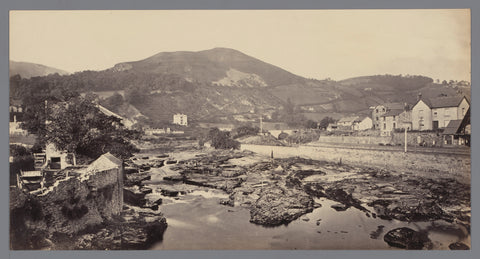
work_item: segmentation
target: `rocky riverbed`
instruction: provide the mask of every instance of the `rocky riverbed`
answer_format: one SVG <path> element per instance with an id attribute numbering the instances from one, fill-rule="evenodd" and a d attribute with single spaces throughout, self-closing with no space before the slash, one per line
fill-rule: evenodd
<path id="1" fill-rule="evenodd" d="M 431 177 L 417 176 L 415 172 L 387 170 L 313 160 L 295 157 L 279 159 L 261 157 L 251 152 L 209 150 L 200 152 L 182 153 L 182 157 L 172 154 L 168 159 L 162 158 L 173 162 L 144 170 L 156 159 L 154 154 L 145 159 L 139 158 L 135 160 L 136 167 L 141 171 L 149 172 L 150 178 L 141 181 L 153 193 L 143 193 L 150 204 L 163 198 L 163 205 L 159 205 L 159 211 L 168 206 L 165 197 L 169 197 L 175 201 L 181 201 L 183 196 L 199 190 L 214 189 L 225 193 L 226 197 L 219 199 L 218 203 L 234 211 L 241 209 L 249 212 L 249 221 L 256 225 L 269 227 L 286 226 L 295 221 L 311 221 L 306 216 L 325 205 L 317 199 L 328 199 L 328 206 L 339 216 L 354 209 L 368 218 L 380 222 L 374 230 L 370 231 L 370 238 L 382 239 L 390 248 L 418 249 L 453 249 L 469 247 L 470 217 L 470 186 L 459 182 L 453 177 L 437 177 L 433 172 Z M 437 230 L 435 226 L 451 232 L 461 232 L 458 242 L 432 240 L 428 238 Z M 408 224 L 425 224 L 429 222 L 434 225 L 416 229 Z M 404 228 L 394 228 L 397 224 L 390 226 L 389 222 L 405 222 Z M 322 225 L 319 219 L 313 219 L 312 224 Z M 361 233 L 349 232 L 350 237 Z M 438 242 L 451 242 L 446 244 Z"/>

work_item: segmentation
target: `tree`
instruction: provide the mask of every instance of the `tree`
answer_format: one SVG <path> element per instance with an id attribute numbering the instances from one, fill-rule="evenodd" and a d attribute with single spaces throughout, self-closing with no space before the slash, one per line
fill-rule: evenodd
<path id="1" fill-rule="evenodd" d="M 311 129 L 316 129 L 317 127 L 317 123 L 315 121 L 311 120 L 307 120 L 305 124 L 305 127 Z"/>
<path id="2" fill-rule="evenodd" d="M 95 158 L 106 152 L 110 152 L 115 155 L 125 158 L 129 157 L 132 153 L 138 150 L 130 143 L 130 139 L 138 137 L 138 133 L 125 129 L 118 118 L 101 113 L 90 98 L 77 97 L 69 102 L 65 102 L 59 103 L 52 107 L 48 119 L 49 122 L 46 127 L 46 132 L 44 139 L 44 143 L 53 143 L 59 149 Z"/>
<path id="3" fill-rule="evenodd" d="M 231 138 L 229 132 L 220 131 L 218 128 L 211 128 L 209 132 L 207 138 L 212 141 L 212 146 L 216 149 L 239 149 L 241 144 L 237 141 Z"/>
<path id="4" fill-rule="evenodd" d="M 326 129 L 330 123 L 335 123 L 335 120 L 332 118 L 328 116 L 326 117 L 324 117 L 320 122 L 320 126 L 319 124 L 320 129 Z"/>
<path id="5" fill-rule="evenodd" d="M 234 129 L 233 130 L 232 132 L 233 138 L 239 138 L 243 136 L 253 135 L 257 135 L 258 134 L 260 130 L 259 127 L 255 126 L 255 127 L 247 125 L 243 125 Z"/>

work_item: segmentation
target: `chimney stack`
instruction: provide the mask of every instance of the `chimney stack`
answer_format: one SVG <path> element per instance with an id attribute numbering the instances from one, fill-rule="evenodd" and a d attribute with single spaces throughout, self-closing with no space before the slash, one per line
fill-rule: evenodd
<path id="1" fill-rule="evenodd" d="M 422 93 L 419 93 L 418 96 L 417 101 L 421 100 L 422 98 Z"/>

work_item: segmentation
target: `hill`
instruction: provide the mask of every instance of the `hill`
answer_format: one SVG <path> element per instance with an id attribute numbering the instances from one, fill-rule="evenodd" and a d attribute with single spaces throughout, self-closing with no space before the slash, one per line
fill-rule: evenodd
<path id="1" fill-rule="evenodd" d="M 44 65 L 26 62 L 19 62 L 10 60 L 9 64 L 10 76 L 17 75 L 17 74 L 21 76 L 23 78 L 28 78 L 38 76 L 44 76 L 57 73 L 61 75 L 65 75 L 69 73 L 68 72 L 55 68 L 46 66 Z"/>
<path id="2" fill-rule="evenodd" d="M 175 52 L 162 52 L 140 61 L 120 63 L 114 66 L 111 70 L 116 71 L 133 71 L 151 74 L 175 74 L 180 76 L 190 82 L 210 83 L 217 85 L 243 87 L 256 87 L 273 86 L 297 83 L 305 83 L 305 79 L 282 69 L 264 62 L 235 50 L 226 48 L 214 48 L 214 49 L 196 52 L 189 52 L 185 51 Z"/>
<path id="3" fill-rule="evenodd" d="M 59 99 L 77 92 L 98 92 L 105 99 L 117 92 L 121 94 L 121 98 L 117 95 L 119 109 L 115 109 L 120 115 L 130 117 L 140 114 L 146 117 L 144 121 L 154 124 L 171 122 L 173 113 L 186 113 L 190 122 L 202 121 L 217 122 L 253 121 L 258 119 L 260 114 L 270 118 L 274 121 L 297 116 L 281 116 L 286 112 L 300 114 L 304 117 L 318 121 L 327 115 L 337 118 L 349 114 L 370 114 L 369 107 L 386 102 L 401 102 L 414 103 L 420 91 L 426 97 L 465 95 L 469 96 L 470 88 L 439 84 L 435 84 L 431 78 L 420 76 L 380 75 L 357 77 L 340 81 L 307 79 L 232 49 L 217 48 L 209 50 L 194 52 L 162 52 L 142 60 L 120 63 L 111 68 L 101 71 L 85 71 L 67 75 L 55 74 L 41 77 L 27 78 L 10 78 L 11 97 L 32 100 L 32 96 L 50 94 Z"/>

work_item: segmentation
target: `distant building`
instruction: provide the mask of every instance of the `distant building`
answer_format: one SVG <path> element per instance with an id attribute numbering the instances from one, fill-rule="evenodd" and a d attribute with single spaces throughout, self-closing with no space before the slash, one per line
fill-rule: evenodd
<path id="1" fill-rule="evenodd" d="M 335 123 L 330 123 L 327 127 L 327 129 L 326 127 L 327 132 L 331 132 L 336 130 L 338 129 L 338 125 Z"/>
<path id="2" fill-rule="evenodd" d="M 442 134 L 444 141 L 444 145 L 465 145 L 470 146 L 471 127 L 470 120 L 470 107 L 462 120 L 450 120 L 447 126 L 444 130 Z"/>
<path id="3" fill-rule="evenodd" d="M 404 109 L 393 109 L 382 115 L 380 125 L 381 136 L 390 136 L 392 132 L 396 129 L 405 129 L 410 130 L 412 129 L 411 116 L 411 111 Z"/>
<path id="4" fill-rule="evenodd" d="M 98 104 L 96 104 L 96 106 L 99 110 L 99 111 L 108 116 L 112 116 L 119 119 L 123 125 L 124 126 L 129 129 L 131 129 L 134 124 L 134 122 L 133 121 L 119 115 Z"/>
<path id="5" fill-rule="evenodd" d="M 412 109 L 412 126 L 413 130 L 433 130 L 447 127 L 451 120 L 462 120 L 470 106 L 470 105 L 466 97 L 444 97 L 432 99 L 422 98 L 421 93 L 417 102 Z"/>
<path id="6" fill-rule="evenodd" d="M 359 117 L 357 116 L 347 116 L 349 117 L 344 117 L 342 118 L 336 123 L 339 130 L 353 130 L 354 123 L 359 120 Z"/>
<path id="7" fill-rule="evenodd" d="M 358 131 L 360 131 L 370 129 L 373 127 L 373 122 L 371 118 L 367 116 L 362 119 L 360 121 L 360 119 L 354 122 L 353 126 L 353 130 Z"/>
<path id="8" fill-rule="evenodd" d="M 376 129 L 381 129 L 382 124 L 380 124 L 382 119 L 381 116 L 391 110 L 403 110 L 406 104 L 397 102 L 395 103 L 386 103 L 371 107 L 372 111 L 372 116 L 373 128 Z"/>
<path id="9" fill-rule="evenodd" d="M 45 148 L 45 160 L 46 164 L 49 169 L 63 169 L 69 166 L 76 165 L 75 157 L 73 153 L 70 153 L 66 151 L 57 149 L 57 147 L 52 143 L 48 143 Z"/>
<path id="10" fill-rule="evenodd" d="M 182 114 L 174 114 L 173 117 L 173 124 L 182 125 L 182 126 L 186 126 L 188 125 L 187 116 L 188 115 Z"/>
<path id="11" fill-rule="evenodd" d="M 9 112 L 10 117 L 9 124 L 9 134 L 12 135 L 27 135 L 28 133 L 27 131 L 22 129 L 20 125 L 23 120 L 24 110 L 22 103 L 18 100 L 12 100 L 10 101 Z"/>

